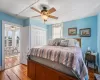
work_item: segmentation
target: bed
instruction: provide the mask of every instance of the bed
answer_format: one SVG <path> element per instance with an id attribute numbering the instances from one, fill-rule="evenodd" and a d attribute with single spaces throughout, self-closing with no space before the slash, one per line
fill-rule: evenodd
<path id="1" fill-rule="evenodd" d="M 82 53 L 80 47 L 68 47 L 56 46 L 51 46 L 45 45 L 47 46 L 42 46 L 41 48 L 41 46 L 33 48 L 30 51 L 30 55 L 28 55 L 28 76 L 33 80 L 88 80 L 88 72 L 85 64 L 82 57 Z M 81 47 L 81 39 L 77 38 L 79 39 L 75 39 L 79 42 L 79 44 Z"/>

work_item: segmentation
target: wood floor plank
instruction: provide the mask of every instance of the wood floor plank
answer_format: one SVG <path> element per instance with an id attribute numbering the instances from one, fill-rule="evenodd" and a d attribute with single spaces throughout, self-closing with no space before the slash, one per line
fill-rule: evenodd
<path id="1" fill-rule="evenodd" d="M 0 80 L 10 80 L 8 76 L 7 76 L 5 72 L 0 72 Z"/>
<path id="2" fill-rule="evenodd" d="M 31 79 L 27 77 L 27 66 L 21 64 L 21 65 L 16 66 L 12 68 L 8 69 L 4 71 L 1 71 L 0 74 L 0 80 L 31 80 Z M 94 80 L 94 75 L 95 71 L 93 69 L 89 69 L 89 80 Z"/>
<path id="3" fill-rule="evenodd" d="M 32 80 L 29 78 L 21 71 L 16 67 L 15 67 L 11 69 L 21 80 Z"/>
<path id="4" fill-rule="evenodd" d="M 25 68 L 28 68 L 24 66 L 23 68 L 22 65 L 17 66 L 15 67 L 26 76 L 27 76 L 27 69 Z"/>
<path id="5" fill-rule="evenodd" d="M 15 75 L 11 70 L 12 69 L 9 69 L 5 70 L 5 71 L 8 77 L 12 80 L 21 80 L 18 78 L 19 77 Z"/>

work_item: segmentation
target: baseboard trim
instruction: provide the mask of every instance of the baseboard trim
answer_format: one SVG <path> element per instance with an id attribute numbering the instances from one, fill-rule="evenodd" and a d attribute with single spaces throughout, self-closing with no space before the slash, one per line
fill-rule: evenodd
<path id="1" fill-rule="evenodd" d="M 2 66 L 0 66 L 0 72 L 2 70 Z"/>

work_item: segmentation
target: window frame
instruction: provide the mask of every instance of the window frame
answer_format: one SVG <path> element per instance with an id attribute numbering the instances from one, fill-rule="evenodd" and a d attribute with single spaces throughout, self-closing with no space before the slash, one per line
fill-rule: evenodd
<path id="1" fill-rule="evenodd" d="M 60 33 L 60 37 L 58 38 L 62 38 L 63 36 L 63 23 L 56 23 L 58 24 L 53 24 L 52 27 L 52 39 L 55 39 L 54 34 L 54 27 L 58 27 L 56 26 L 61 27 Z"/>

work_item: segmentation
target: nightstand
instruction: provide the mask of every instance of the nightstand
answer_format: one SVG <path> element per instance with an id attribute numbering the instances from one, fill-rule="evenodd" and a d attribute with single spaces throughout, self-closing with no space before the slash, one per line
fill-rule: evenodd
<path id="1" fill-rule="evenodd" d="M 96 69 L 98 72 L 98 66 L 96 64 L 96 54 L 90 53 L 86 53 L 85 56 L 85 62 L 87 65 L 88 68 L 88 63 L 93 63 L 94 65 L 94 71 Z"/>

